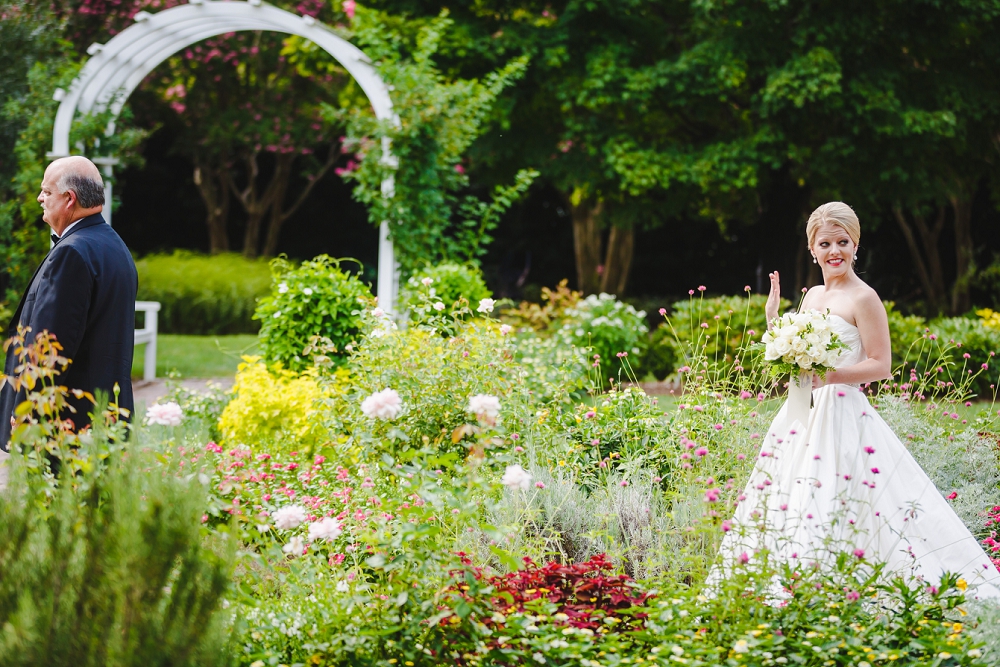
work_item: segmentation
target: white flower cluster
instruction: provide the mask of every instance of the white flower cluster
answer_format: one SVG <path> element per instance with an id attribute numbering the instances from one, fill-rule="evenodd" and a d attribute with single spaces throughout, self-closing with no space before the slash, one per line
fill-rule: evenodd
<path id="1" fill-rule="evenodd" d="M 807 310 L 799 313 L 787 313 L 774 320 L 771 330 L 764 334 L 762 340 L 765 346 L 765 359 L 769 361 L 789 364 L 802 370 L 823 370 L 833 368 L 841 353 L 841 346 L 827 316 L 815 310 Z"/>
<path id="2" fill-rule="evenodd" d="M 309 517 L 305 508 L 300 505 L 287 505 L 275 511 L 272 517 L 274 521 L 274 528 L 283 531 L 294 530 L 308 522 Z M 324 517 L 309 523 L 307 531 L 309 542 L 332 541 L 341 535 L 343 530 L 336 518 L 330 517 Z M 292 535 L 282 548 L 283 552 L 293 557 L 302 555 L 307 545 L 306 541 L 299 535 Z M 264 526 L 265 531 L 268 526 Z"/>

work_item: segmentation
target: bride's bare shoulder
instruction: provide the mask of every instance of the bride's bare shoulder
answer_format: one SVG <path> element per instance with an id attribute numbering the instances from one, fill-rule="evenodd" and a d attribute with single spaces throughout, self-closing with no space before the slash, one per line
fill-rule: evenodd
<path id="1" fill-rule="evenodd" d="M 874 316 L 881 320 L 886 319 L 886 313 L 884 305 L 876 291 L 866 283 L 862 283 L 853 290 L 852 299 L 854 303 L 856 313 L 863 319 Z"/>

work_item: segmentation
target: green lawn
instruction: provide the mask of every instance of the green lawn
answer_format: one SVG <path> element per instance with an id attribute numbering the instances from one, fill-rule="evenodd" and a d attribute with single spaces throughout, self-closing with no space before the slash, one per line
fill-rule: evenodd
<path id="1" fill-rule="evenodd" d="M 241 355 L 258 354 L 257 336 L 253 334 L 208 336 L 160 334 L 158 338 L 157 377 L 164 377 L 173 370 L 182 378 L 203 378 L 231 376 L 235 374 Z M 144 367 L 143 357 L 145 345 L 136 346 L 132 370 L 132 378 L 142 378 Z"/>

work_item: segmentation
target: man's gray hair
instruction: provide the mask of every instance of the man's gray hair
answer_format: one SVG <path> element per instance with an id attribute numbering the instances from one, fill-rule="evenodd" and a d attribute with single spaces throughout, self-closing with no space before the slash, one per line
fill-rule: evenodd
<path id="1" fill-rule="evenodd" d="M 56 183 L 60 193 L 64 193 L 71 190 L 76 193 L 78 205 L 83 209 L 87 209 L 105 205 L 105 192 L 103 184 L 100 179 L 96 179 L 77 173 L 70 172 L 62 175 Z"/>

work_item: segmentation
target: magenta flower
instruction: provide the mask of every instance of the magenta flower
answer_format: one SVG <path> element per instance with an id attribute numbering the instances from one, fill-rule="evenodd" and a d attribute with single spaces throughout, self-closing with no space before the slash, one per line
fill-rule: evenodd
<path id="1" fill-rule="evenodd" d="M 864 449 L 865 452 L 869 454 L 873 454 L 875 453 L 875 449 L 874 448 L 870 446 L 866 446 Z"/>
<path id="2" fill-rule="evenodd" d="M 748 554 L 746 552 L 742 552 L 738 558 L 740 563 L 743 564 L 747 564 L 750 558 Z"/>
<path id="3" fill-rule="evenodd" d="M 707 288 L 703 285 L 702 285 L 698 287 L 698 291 L 700 292 L 704 292 Z"/>
<path id="4" fill-rule="evenodd" d="M 697 456 L 702 457 L 708 454 L 708 449 L 704 447 L 700 447 L 694 452 Z"/>
<path id="5" fill-rule="evenodd" d="M 853 554 L 856 558 L 861 559 L 863 559 L 865 555 L 865 551 L 859 548 L 854 550 Z"/>
<path id="6" fill-rule="evenodd" d="M 732 525 L 731 521 L 725 519 L 722 523 L 721 527 L 723 531 L 724 532 L 728 532 L 732 529 Z"/>
<path id="7" fill-rule="evenodd" d="M 851 590 L 846 593 L 845 599 L 849 602 L 855 602 L 860 598 L 860 594 L 857 591 Z"/>

